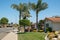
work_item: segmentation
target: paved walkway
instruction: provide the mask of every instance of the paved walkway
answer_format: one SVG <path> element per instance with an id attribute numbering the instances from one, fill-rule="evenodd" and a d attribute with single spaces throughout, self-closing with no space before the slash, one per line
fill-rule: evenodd
<path id="1" fill-rule="evenodd" d="M 2 40 L 17 40 L 17 34 L 12 32 L 11 32 L 5 36 Z"/>

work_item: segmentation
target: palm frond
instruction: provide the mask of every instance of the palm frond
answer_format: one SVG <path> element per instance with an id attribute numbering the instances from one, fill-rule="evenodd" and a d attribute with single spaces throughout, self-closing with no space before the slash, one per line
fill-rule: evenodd
<path id="1" fill-rule="evenodd" d="M 13 9 L 17 9 L 18 11 L 18 6 L 19 5 L 13 4 L 11 6 Z"/>
<path id="2" fill-rule="evenodd" d="M 48 4 L 44 2 L 43 4 L 42 2 L 42 10 L 43 10 L 47 8 L 48 8 Z"/>
<path id="3" fill-rule="evenodd" d="M 26 12 L 22 12 L 22 18 L 27 17 L 25 18 L 31 17 L 30 12 L 28 11 L 24 11 Z"/>
<path id="4" fill-rule="evenodd" d="M 20 10 L 23 10 L 24 9 L 24 5 L 21 3 L 20 2 L 19 6 L 18 6 Z"/>
<path id="5" fill-rule="evenodd" d="M 36 10 L 36 4 L 34 3 L 30 4 L 33 6 L 30 7 L 34 10 Z"/>
<path id="6" fill-rule="evenodd" d="M 37 4 L 36 5 L 36 9 L 40 7 L 41 7 L 42 1 L 43 0 L 38 0 Z"/>

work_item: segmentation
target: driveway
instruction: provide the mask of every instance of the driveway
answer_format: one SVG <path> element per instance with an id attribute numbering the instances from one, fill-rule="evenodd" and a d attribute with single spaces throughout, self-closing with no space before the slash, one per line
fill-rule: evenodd
<path id="1" fill-rule="evenodd" d="M 8 33 L 0 33 L 0 40 L 5 37 Z"/>
<path id="2" fill-rule="evenodd" d="M 0 40 L 6 36 L 7 34 L 13 30 L 13 28 L 9 27 L 7 28 L 0 28 Z"/>
<path id="3" fill-rule="evenodd" d="M 13 32 L 11 32 L 8 34 L 2 39 L 0 40 L 17 40 L 17 34 Z"/>

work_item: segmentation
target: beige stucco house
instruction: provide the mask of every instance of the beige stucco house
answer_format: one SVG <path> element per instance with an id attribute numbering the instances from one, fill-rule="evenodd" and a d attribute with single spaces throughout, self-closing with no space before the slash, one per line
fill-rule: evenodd
<path id="1" fill-rule="evenodd" d="M 45 25 L 44 23 L 45 30 L 45 32 L 47 27 L 51 27 L 53 31 L 54 29 L 56 31 L 60 30 L 60 17 L 53 17 L 49 18 L 45 18 Z"/>

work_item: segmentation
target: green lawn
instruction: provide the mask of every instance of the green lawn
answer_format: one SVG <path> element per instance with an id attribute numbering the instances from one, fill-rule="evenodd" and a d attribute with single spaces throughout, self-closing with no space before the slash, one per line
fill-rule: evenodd
<path id="1" fill-rule="evenodd" d="M 44 38 L 46 34 L 45 33 L 33 32 L 29 32 L 22 34 L 18 34 L 18 40 L 44 40 Z"/>

